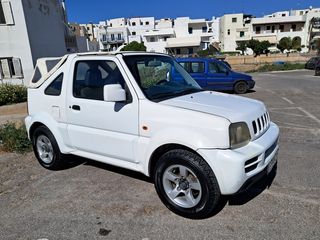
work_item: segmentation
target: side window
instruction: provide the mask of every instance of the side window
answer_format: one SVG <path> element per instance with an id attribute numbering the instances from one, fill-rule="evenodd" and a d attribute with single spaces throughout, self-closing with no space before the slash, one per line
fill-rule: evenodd
<path id="1" fill-rule="evenodd" d="M 63 81 L 63 73 L 62 73 L 57 76 L 59 77 L 56 77 L 53 81 L 45 90 L 45 95 L 58 96 L 61 94 L 62 85 Z"/>
<path id="2" fill-rule="evenodd" d="M 97 60 L 93 60 L 91 61 L 78 61 L 75 66 L 74 80 L 73 85 L 73 93 L 74 97 L 79 98 L 91 99 L 96 100 L 103 100 L 103 89 L 104 85 L 111 84 L 120 84 L 125 89 L 125 82 L 123 77 L 115 62 L 111 61 Z"/>
<path id="3" fill-rule="evenodd" d="M 190 73 L 204 73 L 204 62 L 191 62 L 190 71 Z"/>
<path id="4" fill-rule="evenodd" d="M 220 73 L 226 73 L 227 71 L 226 67 L 221 64 L 221 63 L 214 62 L 210 62 L 209 65 L 209 71 L 211 74 Z"/>
<path id="5" fill-rule="evenodd" d="M 189 63 L 187 62 L 180 62 L 180 65 L 188 72 L 190 72 L 189 67 Z"/>
<path id="6" fill-rule="evenodd" d="M 219 68 L 218 64 L 214 62 L 210 62 L 209 65 L 209 72 L 213 74 L 221 72 L 219 70 Z"/>

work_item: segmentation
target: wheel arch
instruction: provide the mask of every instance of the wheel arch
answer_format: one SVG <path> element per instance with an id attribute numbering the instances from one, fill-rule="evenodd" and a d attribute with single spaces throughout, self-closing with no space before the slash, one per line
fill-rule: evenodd
<path id="1" fill-rule="evenodd" d="M 62 131 L 59 128 L 58 124 L 50 115 L 46 114 L 39 114 L 39 115 L 32 118 L 28 117 L 27 118 L 25 122 L 26 122 L 27 129 L 30 140 L 32 140 L 33 134 L 36 129 L 41 126 L 44 126 L 49 129 L 49 130 L 53 135 L 56 140 L 59 147 L 62 153 L 68 153 L 72 151 L 73 149 L 69 148 L 71 147 L 66 146 L 64 139 L 68 138 L 67 131 Z M 67 130 L 65 125 L 63 128 Z"/>
<path id="2" fill-rule="evenodd" d="M 157 162 L 162 155 L 171 150 L 180 149 L 186 150 L 191 152 L 201 157 L 202 159 L 202 156 L 201 156 L 193 149 L 184 145 L 175 143 L 169 143 L 160 146 L 153 151 L 150 157 L 148 167 L 148 172 L 150 177 L 153 178 L 154 174 L 155 167 Z"/>

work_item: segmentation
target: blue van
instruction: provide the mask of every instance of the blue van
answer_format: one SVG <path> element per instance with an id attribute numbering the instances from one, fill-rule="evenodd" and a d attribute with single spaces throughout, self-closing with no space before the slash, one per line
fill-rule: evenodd
<path id="1" fill-rule="evenodd" d="M 214 90 L 218 90 L 233 91 L 238 94 L 242 94 L 246 93 L 249 89 L 253 89 L 255 85 L 255 81 L 253 80 L 251 76 L 233 71 L 227 64 L 222 61 L 216 59 L 206 58 L 178 58 L 176 59 L 187 71 L 198 83 L 203 89 Z"/>

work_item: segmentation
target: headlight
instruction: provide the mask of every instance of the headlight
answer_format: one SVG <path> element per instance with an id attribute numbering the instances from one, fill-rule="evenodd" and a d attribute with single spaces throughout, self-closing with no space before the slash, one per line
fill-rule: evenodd
<path id="1" fill-rule="evenodd" d="M 242 147 L 249 143 L 250 139 L 251 139 L 249 130 L 247 124 L 244 122 L 237 122 L 239 123 L 234 123 L 230 124 L 229 129 L 230 148 L 231 147 L 233 149 Z"/>

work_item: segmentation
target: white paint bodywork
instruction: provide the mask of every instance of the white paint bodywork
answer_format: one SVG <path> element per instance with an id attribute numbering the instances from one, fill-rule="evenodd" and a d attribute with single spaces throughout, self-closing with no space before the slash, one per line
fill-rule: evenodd
<path id="1" fill-rule="evenodd" d="M 252 121 L 264 114 L 266 109 L 263 103 L 237 96 L 213 92 L 203 92 L 182 96 L 157 103 L 146 99 L 122 58 L 123 54 L 103 55 L 81 55 L 73 54 L 68 56 L 64 64 L 54 73 L 38 88 L 28 88 L 28 103 L 29 115 L 25 120 L 29 135 L 32 124 L 41 123 L 48 127 L 55 137 L 62 153 L 76 155 L 141 172 L 149 176 L 150 159 L 155 150 L 164 145 L 171 144 L 181 145 L 198 153 L 211 167 L 217 178 L 222 194 L 232 194 L 238 191 L 241 186 L 247 179 L 263 170 L 276 152 L 278 146 L 268 158 L 264 160 L 264 152 L 278 139 L 279 129 L 275 124 L 271 123 L 258 135 L 254 134 L 252 127 Z M 110 60 L 116 63 L 126 82 L 133 100 L 128 104 L 82 99 L 73 97 L 72 88 L 75 63 L 80 60 Z M 229 125 L 234 122 L 246 122 L 249 127 L 252 140 L 246 146 L 236 149 L 230 149 L 229 136 Z M 62 91 L 60 96 L 48 96 L 43 93 L 46 88 L 62 72 L 64 76 Z M 257 155 L 261 161 L 259 167 L 252 172 L 245 174 L 244 165 L 245 161 Z M 81 106 L 81 111 L 76 111 L 72 109 L 73 104 Z"/>

